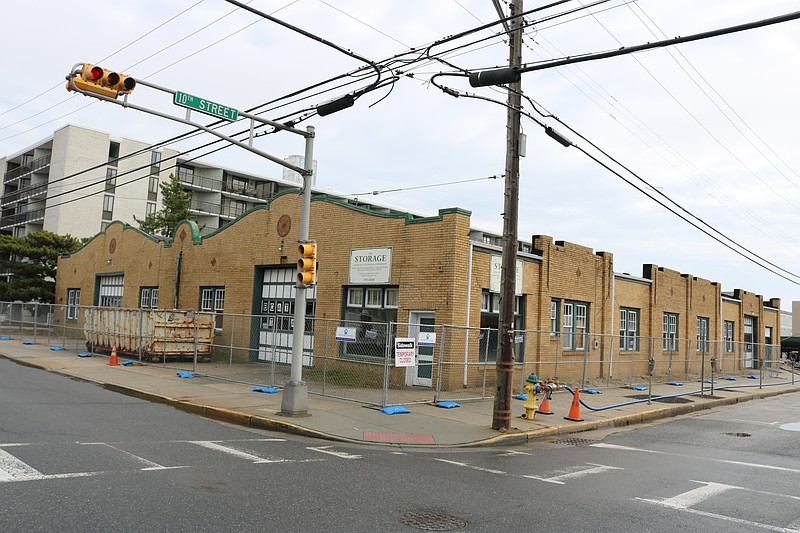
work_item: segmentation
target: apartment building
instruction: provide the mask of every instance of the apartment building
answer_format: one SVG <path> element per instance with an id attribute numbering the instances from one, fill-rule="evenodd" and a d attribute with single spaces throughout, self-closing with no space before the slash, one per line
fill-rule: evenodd
<path id="1" fill-rule="evenodd" d="M 2 196 L 0 200 L 0 233 L 22 236 L 32 232 L 44 230 L 59 234 L 69 234 L 79 238 L 92 236 L 105 229 L 115 219 L 135 226 L 134 216 L 141 219 L 161 208 L 160 186 L 172 173 L 179 176 L 186 190 L 192 192 L 191 211 L 196 217 L 203 234 L 212 233 L 252 207 L 266 204 L 268 199 L 282 190 L 296 186 L 301 181 L 297 173 L 285 172 L 278 180 L 207 164 L 189 157 L 182 157 L 178 151 L 74 125 L 67 125 L 32 146 L 0 159 L 0 173 L 3 177 Z M 288 161 L 296 163 L 303 158 L 293 155 Z"/>

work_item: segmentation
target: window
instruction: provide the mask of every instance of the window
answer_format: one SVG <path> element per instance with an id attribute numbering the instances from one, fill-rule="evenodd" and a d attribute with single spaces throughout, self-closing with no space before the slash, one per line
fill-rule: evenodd
<path id="1" fill-rule="evenodd" d="M 673 313 L 664 313 L 663 320 L 663 351 L 677 351 L 678 347 L 678 315 Z"/>
<path id="2" fill-rule="evenodd" d="M 111 192 L 115 191 L 116 184 L 117 168 L 107 168 L 105 186 L 105 190 Z"/>
<path id="3" fill-rule="evenodd" d="M 108 159 L 109 164 L 113 166 L 117 166 L 117 164 L 120 154 L 120 143 L 111 141 L 109 146 Z"/>
<path id="4" fill-rule="evenodd" d="M 159 178 L 156 176 L 149 176 L 148 193 L 148 201 L 156 202 L 159 189 Z"/>
<path id="5" fill-rule="evenodd" d="M 150 308 L 154 309 L 158 307 L 159 287 L 142 287 L 140 290 L 140 306 L 142 309 L 146 309 Z"/>
<path id="6" fill-rule="evenodd" d="M 343 314 L 344 325 L 356 328 L 356 341 L 342 343 L 345 355 L 382 358 L 385 356 L 387 343 L 391 335 L 388 330 L 389 323 L 397 321 L 397 302 L 399 289 L 395 287 L 345 287 L 346 303 Z"/>
<path id="7" fill-rule="evenodd" d="M 222 329 L 224 307 L 225 287 L 206 287 L 201 289 L 200 308 L 201 311 L 206 312 L 215 313 L 215 329 Z"/>
<path id="8" fill-rule="evenodd" d="M 562 343 L 564 351 L 584 351 L 587 347 L 588 317 L 588 303 L 574 302 L 564 302 L 562 334 L 563 341 Z"/>
<path id="9" fill-rule="evenodd" d="M 366 291 L 365 307 L 374 308 L 381 308 L 383 305 L 382 299 L 383 293 L 383 289 L 378 287 L 378 288 L 372 287 L 374 288 L 367 288 Z"/>
<path id="10" fill-rule="evenodd" d="M 67 290 L 67 299 L 66 320 L 77 320 L 79 311 L 80 299 L 80 294 L 81 290 L 76 288 Z"/>
<path id="11" fill-rule="evenodd" d="M 146 207 L 146 217 L 148 217 L 155 214 L 156 212 L 156 203 L 152 202 L 147 202 Z"/>
<path id="12" fill-rule="evenodd" d="M 103 203 L 103 207 L 102 220 L 111 220 L 113 217 L 114 200 L 114 196 L 110 195 L 104 195 Z"/>
<path id="13" fill-rule="evenodd" d="M 638 329 L 639 325 L 639 309 L 634 309 L 620 308 L 620 351 L 637 351 L 639 347 Z"/>
<path id="14" fill-rule="evenodd" d="M 709 319 L 702 317 L 697 317 L 697 352 L 708 352 L 709 324 Z"/>
<path id="15" fill-rule="evenodd" d="M 347 307 L 361 307 L 364 303 L 363 288 L 349 288 L 347 292 Z"/>
<path id="16" fill-rule="evenodd" d="M 161 152 L 155 151 L 151 151 L 151 174 L 157 174 L 159 171 L 162 158 Z"/>
<path id="17" fill-rule="evenodd" d="M 724 340 L 725 352 L 730 353 L 734 352 L 734 321 L 724 321 Z"/>
<path id="18" fill-rule="evenodd" d="M 98 305 L 101 307 L 121 307 L 122 303 L 123 290 L 124 286 L 124 275 L 113 275 L 111 276 L 99 276 Z"/>
<path id="19" fill-rule="evenodd" d="M 181 182 L 192 184 L 194 181 L 194 167 L 188 166 L 178 166 L 178 176 Z"/>
<path id="20" fill-rule="evenodd" d="M 385 302 L 384 306 L 387 308 L 397 308 L 398 306 L 399 288 L 387 288 L 385 291 Z"/>
<path id="21" fill-rule="evenodd" d="M 560 330 L 559 324 L 560 304 L 560 300 L 556 299 L 551 300 L 550 313 L 550 337 L 558 337 Z"/>
<path id="22" fill-rule="evenodd" d="M 499 309 L 500 295 L 484 289 L 482 293 L 482 307 L 479 337 L 479 363 L 492 363 L 496 361 L 497 357 L 499 318 Z M 521 310 L 525 308 L 521 296 L 516 296 L 514 308 L 514 330 L 521 330 L 524 326 Z M 524 346 L 515 345 L 517 361 L 522 361 L 524 357 Z"/>

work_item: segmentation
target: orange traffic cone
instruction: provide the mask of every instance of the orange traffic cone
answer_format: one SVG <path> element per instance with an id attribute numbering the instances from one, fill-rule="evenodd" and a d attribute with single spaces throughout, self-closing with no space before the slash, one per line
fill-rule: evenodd
<path id="1" fill-rule="evenodd" d="M 580 416 L 580 408 L 579 389 L 576 388 L 573 398 L 568 416 L 563 418 L 567 420 L 576 421 L 581 421 L 585 420 Z"/>
<path id="2" fill-rule="evenodd" d="M 539 408 L 534 412 L 538 414 L 551 415 L 555 414 L 554 413 L 551 408 L 550 395 L 550 391 L 547 391 L 544 396 L 541 402 Z"/>
<path id="3" fill-rule="evenodd" d="M 119 365 L 118 359 L 118 356 L 116 344 L 114 344 L 112 348 L 112 351 L 108 365 L 117 366 Z"/>

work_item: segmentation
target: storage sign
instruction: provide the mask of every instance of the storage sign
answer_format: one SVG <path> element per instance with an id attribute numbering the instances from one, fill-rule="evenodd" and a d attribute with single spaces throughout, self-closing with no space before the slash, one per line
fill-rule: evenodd
<path id="1" fill-rule="evenodd" d="M 355 249 L 351 250 L 349 272 L 349 284 L 386 284 L 390 283 L 391 273 L 392 247 L 383 247 L 381 248 Z"/>

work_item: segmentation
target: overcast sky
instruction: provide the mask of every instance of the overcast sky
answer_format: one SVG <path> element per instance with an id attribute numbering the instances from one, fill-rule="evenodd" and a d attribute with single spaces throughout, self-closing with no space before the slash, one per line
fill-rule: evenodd
<path id="1" fill-rule="evenodd" d="M 527 73 L 522 78 L 523 93 L 539 105 L 526 102 L 524 109 L 651 194 L 662 193 L 686 210 L 735 242 L 732 246 L 778 273 L 761 268 L 681 220 L 574 147 L 562 148 L 531 118 L 522 118 L 528 153 L 521 163 L 519 239 L 541 234 L 614 253 L 614 270 L 640 276 L 646 262 L 721 283 L 725 292 L 738 288 L 781 299 L 785 310 L 800 297 L 800 159 L 797 128 L 800 121 L 800 20 L 759 29 L 635 54 Z M 152 143 L 189 131 L 187 126 L 65 91 L 64 78 L 74 64 L 87 62 L 245 110 L 264 104 L 265 118 L 299 117 L 302 110 L 374 82 L 369 70 L 284 100 L 288 94 L 363 67 L 366 63 L 221 0 L 142 0 L 124 3 L 94 0 L 17 2 L 3 0 L 4 28 L 0 35 L 4 74 L 0 79 L 0 156 L 18 153 L 69 122 Z M 448 63 L 426 59 L 420 52 L 436 41 L 499 19 L 491 0 L 253 0 L 250 5 L 364 58 L 385 65 L 382 80 L 398 75 L 398 81 L 362 95 L 352 108 L 324 117 L 314 116 L 300 124 L 316 127 L 317 186 L 430 214 L 455 206 L 472 211 L 472 226 L 502 233 L 506 92 L 495 88 L 471 89 L 465 77 L 439 77 L 436 81 L 458 91 L 493 99 L 499 103 L 445 94 L 428 81 L 435 73 L 496 67 L 508 62 L 508 49 L 498 25 L 429 49 L 429 54 Z M 611 0 L 587 9 L 589 0 L 574 1 L 529 15 L 522 57 L 525 64 L 630 46 L 728 27 L 797 11 L 797 0 Z M 206 161 L 280 178 L 282 168 L 235 147 L 205 157 Z M 303 153 L 303 139 L 283 132 L 258 139 L 256 146 L 279 157 Z M 184 115 L 165 94 L 140 85 L 129 101 L 178 116 Z M 172 145 L 184 152 L 215 139 L 206 134 Z M 642 183 L 568 128 L 572 128 L 648 183 Z M 248 128 L 240 122 L 222 130 L 229 134 Z M 537 114 L 537 109 L 560 118 L 567 126 Z M 526 0 L 526 11 L 541 4 Z"/>

